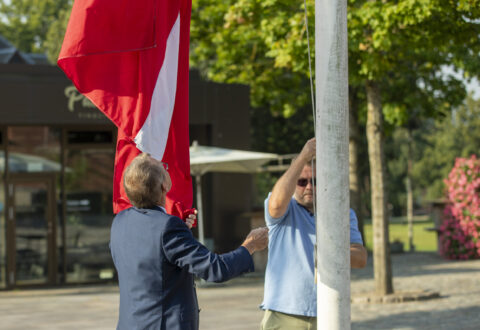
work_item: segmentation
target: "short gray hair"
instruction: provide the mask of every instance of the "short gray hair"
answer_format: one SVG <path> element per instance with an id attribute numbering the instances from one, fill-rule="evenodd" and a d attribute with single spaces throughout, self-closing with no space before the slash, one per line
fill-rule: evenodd
<path id="1" fill-rule="evenodd" d="M 147 153 L 143 153 L 134 158 L 133 160 L 127 168 L 124 173 L 123 183 L 126 194 L 132 204 L 133 205 L 138 208 L 150 208 L 156 206 L 162 193 L 162 186 L 166 179 L 166 174 L 162 164 L 153 158 Z"/>

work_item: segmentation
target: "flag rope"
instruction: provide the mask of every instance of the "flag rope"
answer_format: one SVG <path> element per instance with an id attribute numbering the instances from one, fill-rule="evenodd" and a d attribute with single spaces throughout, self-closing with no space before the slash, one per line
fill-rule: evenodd
<path id="1" fill-rule="evenodd" d="M 309 35 L 308 22 L 307 7 L 306 0 L 304 0 L 304 20 L 306 29 L 307 47 L 309 70 L 310 90 L 312 107 L 314 135 L 316 136 L 316 122 L 315 103 L 313 83 L 312 64 L 311 57 L 310 40 Z M 313 185 L 313 214 L 316 219 L 316 185 L 315 183 L 316 179 L 314 175 L 312 175 Z M 314 168 L 314 161 L 312 157 L 311 163 L 312 173 Z"/>
<path id="2" fill-rule="evenodd" d="M 316 138 L 316 122 L 315 103 L 313 83 L 312 64 L 311 57 L 310 40 L 309 35 L 308 22 L 307 7 L 306 0 L 304 0 L 304 21 L 306 30 L 307 46 L 308 59 L 309 69 L 310 91 L 311 97 L 312 111 L 313 125 L 314 135 Z M 316 179 L 314 174 L 313 176 L 314 164 L 315 166 L 314 158 L 312 158 L 311 163 L 312 173 L 313 195 L 313 214 L 315 221 L 315 228 L 316 226 Z M 317 283 L 317 248 L 318 242 L 316 237 L 316 242 L 314 245 L 314 256 L 313 254 L 314 262 L 314 280 L 315 286 Z"/>

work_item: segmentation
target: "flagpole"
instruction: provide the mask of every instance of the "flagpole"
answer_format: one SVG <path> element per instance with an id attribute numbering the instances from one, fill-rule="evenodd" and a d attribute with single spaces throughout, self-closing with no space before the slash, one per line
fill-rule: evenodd
<path id="1" fill-rule="evenodd" d="M 199 237 L 199 242 L 204 245 L 205 245 L 204 231 L 203 224 L 204 219 L 203 218 L 203 212 L 202 195 L 201 174 L 197 174 L 199 175 L 195 175 L 196 183 L 196 187 L 197 209 L 197 221 Z"/>
<path id="2" fill-rule="evenodd" d="M 316 89 L 316 160 L 316 175 L 317 179 L 316 192 L 317 275 L 317 328 L 331 330 L 350 330 L 350 277 L 349 222 L 348 119 L 348 70 L 347 47 L 347 0 L 315 0 L 315 45 L 316 63 L 315 67 Z"/>

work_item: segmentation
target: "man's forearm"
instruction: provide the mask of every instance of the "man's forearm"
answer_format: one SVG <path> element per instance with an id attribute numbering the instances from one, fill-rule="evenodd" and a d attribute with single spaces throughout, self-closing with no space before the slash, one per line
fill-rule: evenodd
<path id="1" fill-rule="evenodd" d="M 242 246 L 246 248 L 251 255 L 256 251 L 265 249 L 267 247 L 268 243 L 268 229 L 265 227 L 260 227 L 262 228 L 257 228 L 252 230 L 246 238 L 244 242 L 243 241 Z"/>
<path id="2" fill-rule="evenodd" d="M 283 215 L 286 211 L 289 203 L 295 191 L 296 182 L 301 174 L 305 165 L 314 157 L 316 146 L 315 137 L 307 141 L 299 155 L 292 163 L 288 169 L 277 182 L 274 186 L 269 200 L 268 209 L 269 214 L 274 218 L 277 218 Z"/>
<path id="3" fill-rule="evenodd" d="M 292 197 L 295 191 L 296 183 L 306 163 L 305 159 L 299 157 L 294 160 L 288 169 L 275 184 L 272 190 L 272 193 L 270 197 L 268 207 L 270 215 L 275 218 L 281 216 L 285 212 Z"/>
<path id="4" fill-rule="evenodd" d="M 272 192 L 272 196 L 276 199 L 285 199 L 287 203 L 288 203 L 294 193 L 295 189 L 296 182 L 301 173 L 306 162 L 303 160 L 298 158 L 294 160 L 287 170 L 276 183 L 273 188 Z"/>

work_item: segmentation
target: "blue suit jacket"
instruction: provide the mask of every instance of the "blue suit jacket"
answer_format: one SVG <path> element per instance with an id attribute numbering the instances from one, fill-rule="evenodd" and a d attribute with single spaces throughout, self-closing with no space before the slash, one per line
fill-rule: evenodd
<path id="1" fill-rule="evenodd" d="M 199 311 L 194 281 L 194 274 L 208 281 L 222 282 L 248 271 L 253 271 L 253 260 L 249 253 L 243 246 L 231 252 L 220 255 L 212 253 L 197 241 L 183 221 L 177 217 L 166 214 L 161 208 L 147 209 L 138 209 L 133 207 L 119 213 L 112 223 L 110 246 L 113 259 L 118 274 L 120 291 L 120 305 L 117 329 L 140 329 L 197 330 L 199 325 Z"/>

